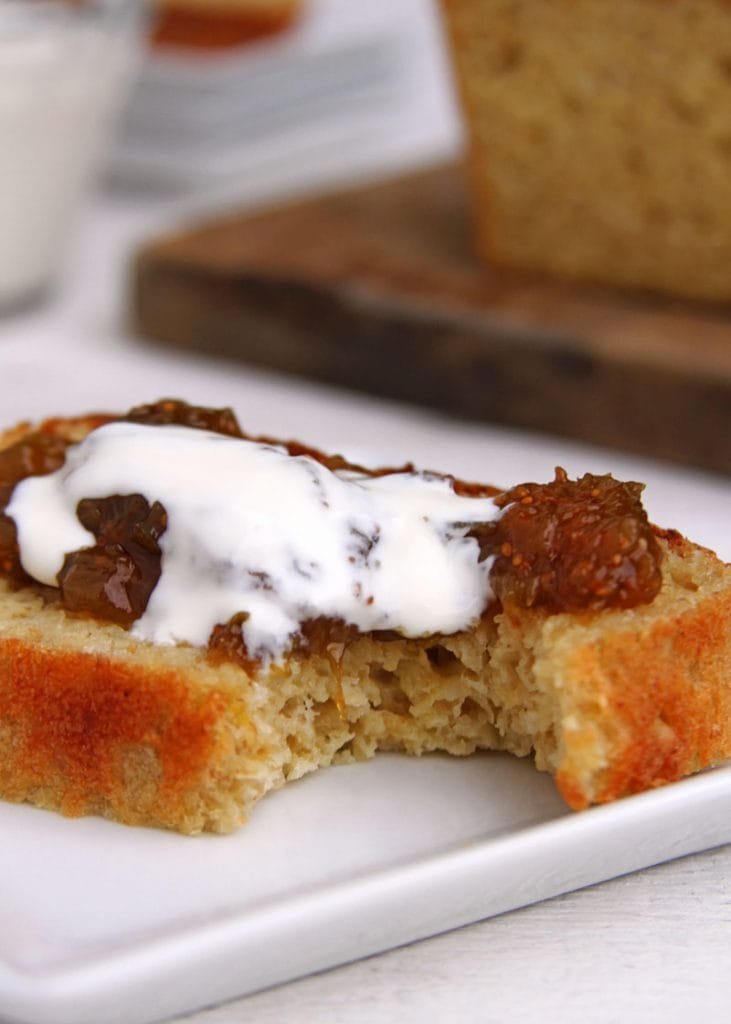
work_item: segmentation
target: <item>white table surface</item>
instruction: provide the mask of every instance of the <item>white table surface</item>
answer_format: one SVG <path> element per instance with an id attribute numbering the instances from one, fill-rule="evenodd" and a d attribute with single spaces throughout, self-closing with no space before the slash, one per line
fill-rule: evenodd
<path id="1" fill-rule="evenodd" d="M 471 1021 L 724 1021 L 731 1015 L 731 847 L 726 847 L 685 858 L 257 994 L 186 1018 L 199 1024 L 344 1022 Z M 413 454 L 435 467 L 460 471 L 460 465 L 473 465 L 477 446 L 496 452 L 497 464 L 504 467 L 517 452 L 522 467 L 539 477 L 551 471 L 557 457 L 573 471 L 613 469 L 649 480 L 648 504 L 674 509 L 673 524 L 708 541 L 731 559 L 731 543 L 718 509 L 731 508 L 731 484 L 719 478 L 566 442 L 472 424 L 459 424 L 434 415 L 222 363 L 212 363 L 154 348 L 131 336 L 124 327 L 125 265 L 136 242 L 183 218 L 191 204 L 104 196 L 88 203 L 61 286 L 45 306 L 0 318 L 0 421 L 98 408 L 119 408 L 173 393 L 207 404 L 233 404 L 248 430 L 299 437 L 327 447 L 406 458 Z M 410 149 L 379 154 L 382 169 L 412 163 L 451 146 L 455 133 L 440 131 L 430 140 L 412 138 Z M 260 183 L 241 198 L 261 198 L 266 192 L 301 185 L 302 181 Z M 696 492 L 708 496 L 716 512 L 706 521 L 692 499 Z M 311 179 L 330 180 L 349 170 L 343 165 L 317 168 Z M 375 167 L 379 161 L 363 161 L 359 170 Z"/>
<path id="2" fill-rule="evenodd" d="M 403 1024 L 414 1021 L 454 1024 L 554 1021 L 564 1024 L 727 1021 L 731 999 L 729 952 L 731 936 L 731 848 L 725 847 L 628 876 L 280 987 L 186 1018 L 196 1024 L 311 1024 L 315 1022 L 358 1024 Z"/>

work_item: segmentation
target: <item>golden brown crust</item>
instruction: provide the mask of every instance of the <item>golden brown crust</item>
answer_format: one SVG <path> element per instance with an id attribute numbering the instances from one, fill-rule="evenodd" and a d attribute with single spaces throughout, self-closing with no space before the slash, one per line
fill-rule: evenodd
<path id="1" fill-rule="evenodd" d="M 217 725 L 225 709 L 224 697 L 214 691 L 198 694 L 182 673 L 158 671 L 78 651 L 51 650 L 13 639 L 0 640 L 0 720 L 2 724 L 0 787 L 7 800 L 33 799 L 68 815 L 106 813 L 123 822 L 174 825 L 180 817 L 185 794 L 200 787 L 216 757 Z M 144 764 L 147 776 L 143 781 L 134 774 L 134 759 Z"/>
<path id="2" fill-rule="evenodd" d="M 689 607 L 679 607 L 641 629 L 628 627 L 614 631 L 606 631 L 571 651 L 566 658 L 565 679 L 575 691 L 574 700 L 591 700 L 593 711 L 582 727 L 566 730 L 564 755 L 556 775 L 556 782 L 567 803 L 575 809 L 611 800 L 679 779 L 700 769 L 723 762 L 731 756 L 731 584 Z M 605 766 L 585 782 L 585 742 L 591 743 L 597 731 L 612 739 Z M 686 557 L 692 556 L 692 548 L 686 545 Z"/>

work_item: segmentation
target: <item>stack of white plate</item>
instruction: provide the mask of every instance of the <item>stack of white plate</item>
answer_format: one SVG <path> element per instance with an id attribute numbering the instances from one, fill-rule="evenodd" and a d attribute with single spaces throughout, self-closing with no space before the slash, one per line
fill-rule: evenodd
<path id="1" fill-rule="evenodd" d="M 423 94 L 424 34 L 434 33 L 433 13 L 423 0 L 370 0 L 366 5 L 345 0 L 310 0 L 301 23 L 278 39 L 246 46 L 222 55 L 163 51 L 152 54 L 144 67 L 135 97 L 127 114 L 113 164 L 114 178 L 151 187 L 192 188 L 248 177 L 254 180 L 319 160 L 329 160 L 346 149 L 381 146 L 403 129 L 418 93 Z"/>

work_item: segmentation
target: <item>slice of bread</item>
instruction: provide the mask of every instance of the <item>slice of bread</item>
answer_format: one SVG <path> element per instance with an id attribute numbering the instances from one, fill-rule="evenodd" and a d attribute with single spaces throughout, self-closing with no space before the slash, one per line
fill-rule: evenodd
<path id="1" fill-rule="evenodd" d="M 161 826 L 187 832 L 234 830 L 263 794 L 318 767 L 394 749 L 417 755 L 438 750 L 460 755 L 487 748 L 534 756 L 537 766 L 552 773 L 569 806 L 578 809 L 672 781 L 731 757 L 731 569 L 709 552 L 671 533 L 659 532 L 663 584 L 652 602 L 631 608 L 552 613 L 543 608 L 491 605 L 474 629 L 418 639 L 335 630 L 265 668 L 237 664 L 190 645 L 160 646 L 137 639 L 123 627 L 65 611 L 40 588 L 0 586 L 0 796 L 71 814 L 101 814 L 129 824 Z M 78 437 L 86 430 L 83 421 L 52 421 L 48 431 Z M 22 437 L 22 429 L 6 436 L 9 442 Z"/>

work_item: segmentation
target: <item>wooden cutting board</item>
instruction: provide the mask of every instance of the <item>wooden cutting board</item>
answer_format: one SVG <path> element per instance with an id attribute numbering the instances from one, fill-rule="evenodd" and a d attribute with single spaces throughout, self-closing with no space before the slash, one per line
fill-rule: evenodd
<path id="1" fill-rule="evenodd" d="M 731 473 L 731 311 L 594 288 L 577 288 L 541 278 L 483 268 L 472 255 L 467 204 L 459 167 L 443 166 L 412 175 L 254 214 L 234 215 L 149 244 L 137 257 L 134 273 L 133 317 L 136 330 L 153 340 L 424 405 L 466 417 L 538 429 Z"/>

